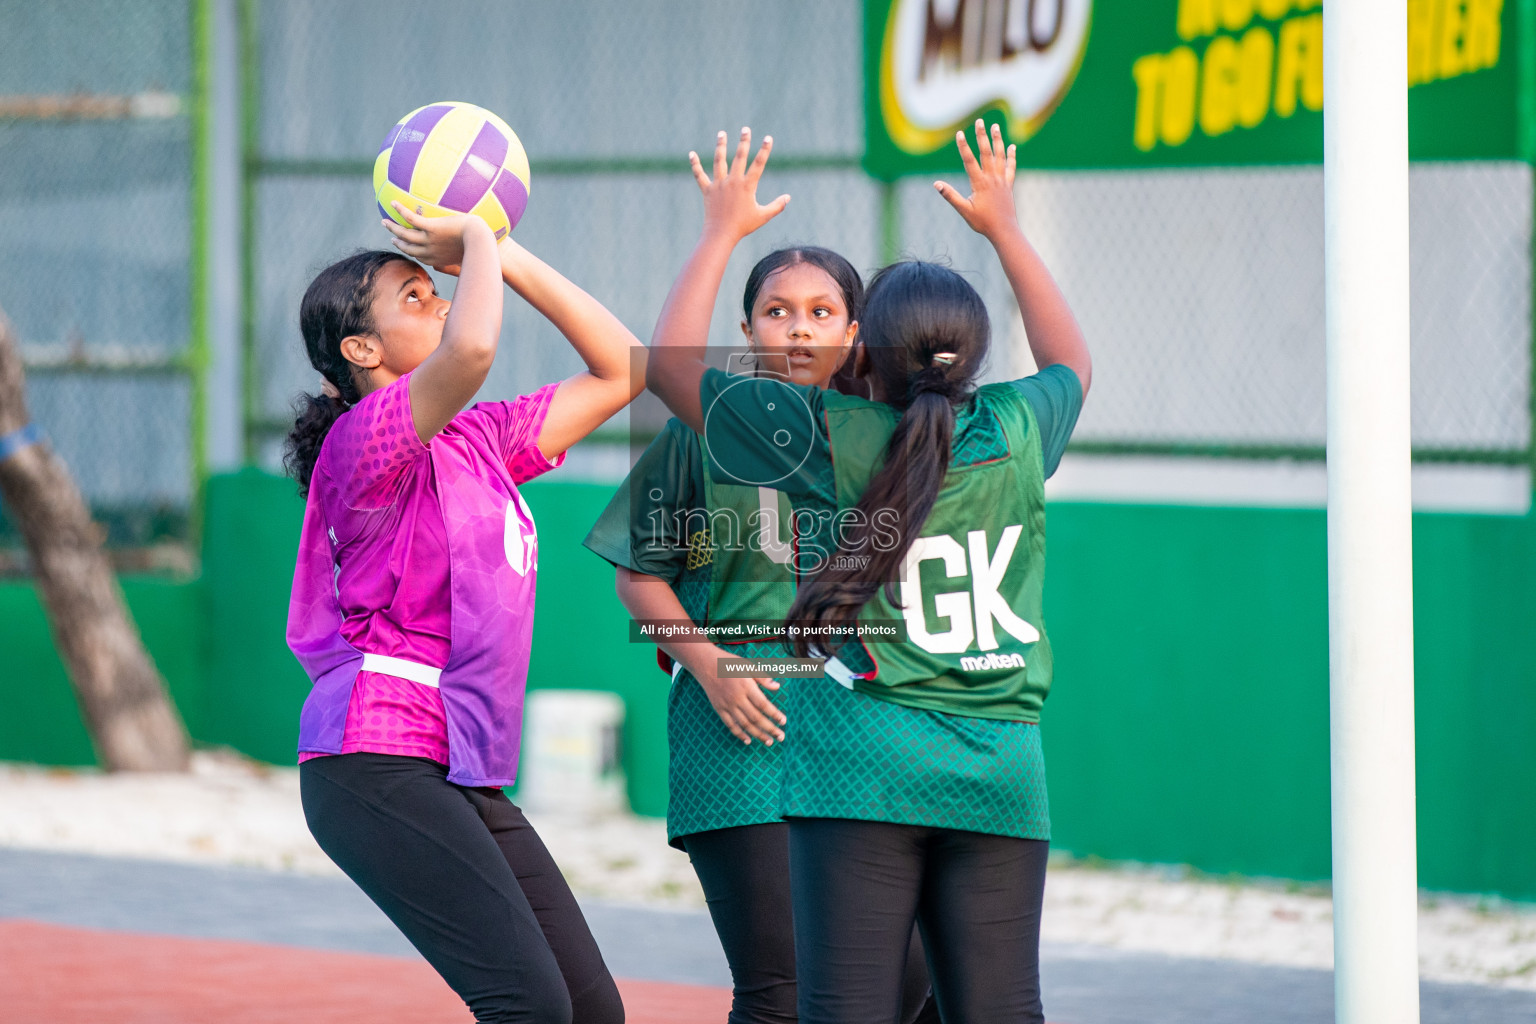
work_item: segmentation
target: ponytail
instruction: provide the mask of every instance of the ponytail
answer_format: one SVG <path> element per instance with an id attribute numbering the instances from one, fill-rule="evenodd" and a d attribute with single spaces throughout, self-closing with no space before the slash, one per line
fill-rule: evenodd
<path id="1" fill-rule="evenodd" d="M 800 587 L 786 621 L 801 628 L 792 642 L 798 656 L 809 654 L 808 636 L 846 636 L 864 607 L 884 583 L 888 599 L 895 605 L 901 565 L 937 501 L 951 459 L 957 407 L 969 401 L 986 355 L 990 331 L 985 307 L 976 291 L 955 272 L 933 264 L 910 261 L 889 266 L 874 276 L 867 295 L 861 331 L 873 375 L 887 401 L 903 412 L 885 448 L 883 463 L 869 481 L 844 529 L 839 530 L 839 554 L 859 557 L 834 557 L 822 573 Z M 897 529 L 898 545 L 875 544 L 875 522 Z"/>
<path id="2" fill-rule="evenodd" d="M 307 496 L 313 472 L 325 438 L 335 421 L 362 397 L 352 367 L 341 353 L 340 344 L 346 337 L 374 333 L 372 312 L 373 284 L 379 270 L 393 261 L 415 263 L 399 253 L 379 250 L 358 252 L 320 271 L 301 300 L 300 325 L 310 363 L 337 394 L 302 395 L 294 405 L 296 420 L 285 441 L 283 461 L 286 471 L 296 480 L 300 496 Z"/>
<path id="3" fill-rule="evenodd" d="M 307 497 L 314 468 L 324 440 L 333 424 L 351 406 L 343 400 L 324 394 L 317 396 L 303 394 L 294 402 L 296 420 L 285 441 L 283 460 L 285 470 L 297 483 L 300 497 Z"/>

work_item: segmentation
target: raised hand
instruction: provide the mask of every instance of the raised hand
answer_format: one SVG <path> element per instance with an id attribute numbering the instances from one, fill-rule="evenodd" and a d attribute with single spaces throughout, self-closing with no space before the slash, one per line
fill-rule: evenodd
<path id="1" fill-rule="evenodd" d="M 761 227 L 783 210 L 790 200 L 790 195 L 781 195 L 766 205 L 758 204 L 756 190 L 772 148 L 772 136 L 765 137 L 756 157 L 748 163 L 751 141 L 751 130 L 743 127 L 733 158 L 727 163 L 727 132 L 718 133 L 713 162 L 713 179 L 706 173 L 696 152 L 689 152 L 690 165 L 703 197 L 705 209 L 705 233 L 717 233 L 737 241 Z"/>
<path id="2" fill-rule="evenodd" d="M 956 141 L 971 187 L 971 197 L 963 197 L 953 186 L 941 181 L 935 183 L 936 190 L 950 203 L 973 230 L 995 241 L 998 231 L 1019 231 L 1019 227 L 1013 192 L 1016 166 L 1016 145 L 1003 146 L 1000 126 L 992 126 L 989 138 L 983 119 L 975 121 L 976 149 L 974 154 L 963 131 L 957 132 Z"/>
<path id="3" fill-rule="evenodd" d="M 383 219 L 382 224 L 394 237 L 394 245 L 401 252 L 443 273 L 458 277 L 462 266 L 464 255 L 464 237 L 466 229 L 474 230 L 469 222 L 483 223 L 477 218 L 464 214 L 436 217 L 427 217 L 407 208 L 397 200 L 390 204 L 412 227 L 405 227 L 390 219 Z"/>

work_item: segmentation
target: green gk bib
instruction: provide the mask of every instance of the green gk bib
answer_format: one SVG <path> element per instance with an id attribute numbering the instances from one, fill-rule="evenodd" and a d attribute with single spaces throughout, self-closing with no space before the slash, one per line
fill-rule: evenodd
<path id="1" fill-rule="evenodd" d="M 1041 441 L 1035 417 L 1026 400 L 1009 384 L 981 387 L 972 404 L 958 415 L 950 468 L 932 512 L 908 548 L 899 570 L 898 603 L 891 602 L 883 585 L 859 615 L 861 623 L 898 620 L 906 625 L 905 641 L 846 644 L 828 670 L 852 689 L 906 706 L 974 717 L 1036 723 L 1051 680 L 1052 662 L 1042 617 L 1045 524 Z M 890 406 L 828 392 L 825 399 L 839 512 L 853 508 L 883 460 L 884 449 L 897 421 Z"/>

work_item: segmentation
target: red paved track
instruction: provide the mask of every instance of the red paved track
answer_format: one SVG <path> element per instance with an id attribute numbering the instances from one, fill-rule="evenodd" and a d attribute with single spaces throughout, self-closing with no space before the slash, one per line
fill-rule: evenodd
<path id="1" fill-rule="evenodd" d="M 472 1018 L 461 1002 L 422 960 L 219 940 L 178 938 L 67 927 L 13 919 L 0 921 L 0 1021 L 4 1024 L 153 1024 L 356 1024 L 467 1024 Z M 729 990 L 697 986 L 620 980 L 629 1024 L 718 1024 L 729 1012 Z"/>

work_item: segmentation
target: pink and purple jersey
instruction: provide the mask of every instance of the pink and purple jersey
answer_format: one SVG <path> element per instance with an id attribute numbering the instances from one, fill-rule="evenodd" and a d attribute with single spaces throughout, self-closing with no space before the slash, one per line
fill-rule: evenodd
<path id="1" fill-rule="evenodd" d="M 460 413 L 427 445 L 418 440 L 412 419 L 408 376 L 369 395 L 336 421 L 325 441 L 312 478 L 289 612 L 288 642 L 315 683 L 301 716 L 300 757 L 364 750 L 431 757 L 449 764 L 449 780 L 466 785 L 508 785 L 515 779 L 536 581 L 538 535 L 517 486 L 553 467 L 534 444 L 558 384 L 509 402 L 480 403 Z"/>

